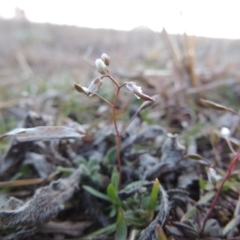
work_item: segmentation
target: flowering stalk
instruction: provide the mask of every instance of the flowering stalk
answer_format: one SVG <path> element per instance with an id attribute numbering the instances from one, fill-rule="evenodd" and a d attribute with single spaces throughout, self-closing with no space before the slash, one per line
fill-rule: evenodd
<path id="1" fill-rule="evenodd" d="M 112 114 L 113 122 L 116 134 L 116 141 L 117 157 L 118 167 L 120 178 L 119 184 L 121 185 L 122 179 L 121 153 L 121 136 L 123 133 L 140 111 L 148 107 L 152 106 L 156 99 L 149 96 L 143 93 L 141 87 L 136 85 L 134 82 L 127 82 L 120 84 L 110 75 L 107 67 L 110 63 L 110 57 L 104 53 L 99 59 L 96 59 L 95 64 L 99 73 L 103 75 L 92 80 L 88 88 L 87 88 L 75 83 L 74 86 L 77 91 L 81 92 L 90 97 L 94 95 L 98 96 L 102 100 L 108 104 L 112 109 Z M 126 89 L 134 94 L 137 98 L 145 101 L 134 115 L 130 120 L 123 128 L 121 131 L 118 128 L 116 116 L 116 107 L 119 96 L 120 90 L 126 85 Z M 108 100 L 101 96 L 97 94 L 97 92 L 103 84 L 103 79 L 105 78 L 110 79 L 117 87 L 116 94 L 113 103 L 109 102 Z"/>

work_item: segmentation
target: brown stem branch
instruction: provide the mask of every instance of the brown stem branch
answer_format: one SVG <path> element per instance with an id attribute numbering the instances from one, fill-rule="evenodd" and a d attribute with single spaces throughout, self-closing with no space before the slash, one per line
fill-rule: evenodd
<path id="1" fill-rule="evenodd" d="M 93 95 L 95 95 L 105 102 L 112 107 L 113 107 L 113 104 L 106 99 L 100 95 L 96 93 Z"/>
<path id="2" fill-rule="evenodd" d="M 107 75 L 103 75 L 101 78 L 101 79 L 106 78 L 110 78 L 108 79 L 112 80 L 112 82 L 118 87 L 116 88 L 120 88 L 120 86 L 116 80 L 109 74 L 105 74 Z"/>

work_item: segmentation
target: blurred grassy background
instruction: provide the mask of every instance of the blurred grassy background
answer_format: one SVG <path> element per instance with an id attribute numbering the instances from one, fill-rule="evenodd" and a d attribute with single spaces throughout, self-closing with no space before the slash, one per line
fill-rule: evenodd
<path id="1" fill-rule="evenodd" d="M 0 20 L 0 104 L 1 132 L 11 129 L 15 125 L 17 120 L 22 118 L 26 110 L 41 110 L 41 104 L 49 98 L 57 101 L 61 98 L 61 113 L 66 116 L 74 111 L 81 119 L 81 112 L 89 108 L 89 100 L 74 92 L 72 86 L 74 82 L 88 85 L 91 79 L 99 75 L 94 66 L 94 60 L 106 52 L 111 58 L 110 70 L 116 78 L 120 78 L 124 81 L 134 80 L 150 88 L 149 93 L 154 94 L 169 90 L 172 86 L 164 83 L 168 81 L 174 84 L 175 78 L 171 63 L 175 61 L 171 47 L 166 41 L 166 34 L 154 32 L 146 28 L 136 28 L 130 32 L 99 29 L 89 29 L 67 26 L 60 26 L 48 24 L 37 24 L 26 21 Z M 194 49 L 187 49 L 182 35 L 167 35 L 177 47 L 181 54 L 180 59 L 183 63 L 187 60 L 185 55 L 190 55 L 190 51 L 194 51 L 194 73 L 199 79 L 198 87 L 212 82 L 229 81 L 237 82 L 240 75 L 239 70 L 240 56 L 239 52 L 240 46 L 240 40 L 211 39 L 198 37 L 194 39 Z M 231 104 L 236 106 L 236 97 L 239 93 L 239 87 L 233 85 L 221 87 L 216 95 L 228 100 Z M 216 92 L 214 87 L 210 94 L 213 100 Z M 153 75 L 147 75 L 146 70 L 151 70 Z M 161 71 L 156 76 L 153 70 Z M 104 89 L 104 94 L 109 94 L 108 89 Z M 90 102 L 97 103 L 95 99 Z M 189 89 L 194 86 L 188 85 Z"/>

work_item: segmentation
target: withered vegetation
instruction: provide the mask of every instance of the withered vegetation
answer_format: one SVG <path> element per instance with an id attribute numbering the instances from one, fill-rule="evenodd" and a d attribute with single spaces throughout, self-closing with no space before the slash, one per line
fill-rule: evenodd
<path id="1" fill-rule="evenodd" d="M 64 203 L 71 198 L 76 190 L 77 190 L 80 183 L 81 170 L 77 169 L 69 178 L 65 179 L 61 179 L 51 182 L 48 186 L 44 187 L 38 189 L 32 198 L 28 201 L 24 203 L 16 198 L 12 197 L 2 206 L 0 213 L 0 224 L 4 227 L 28 226 L 34 226 L 41 223 L 47 222 L 58 214 L 58 212 L 64 209 Z"/>
<path id="2" fill-rule="evenodd" d="M 129 32 L 84 29 L 73 27 L 36 24 L 25 21 L 4 21 L 0 19 L 0 178 L 0 239 L 18 239 L 138 239 L 142 240 L 165 239 L 240 239 L 239 159 L 240 129 L 239 103 L 240 91 L 239 85 L 240 41 L 200 38 L 190 36 L 170 35 L 164 30 L 159 34 L 146 29 L 135 29 Z M 95 58 L 98 72 L 94 64 Z"/>

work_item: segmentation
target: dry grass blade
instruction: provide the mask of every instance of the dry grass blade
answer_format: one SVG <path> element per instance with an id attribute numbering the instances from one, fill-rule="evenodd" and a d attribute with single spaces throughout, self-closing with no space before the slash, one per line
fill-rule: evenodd
<path id="1" fill-rule="evenodd" d="M 227 107 L 220 104 L 216 103 L 215 102 L 203 99 L 200 99 L 200 100 L 203 104 L 205 106 L 209 108 L 215 109 L 216 110 L 227 111 L 232 113 L 238 115 L 238 113 L 231 109 Z"/>
<path id="2" fill-rule="evenodd" d="M 28 128 L 18 128 L 11 131 L 1 136 L 0 135 L 0 140 L 5 138 L 9 136 L 15 136 L 16 138 L 19 142 L 32 141 L 45 141 L 53 139 L 72 138 L 80 138 L 84 136 L 85 135 L 81 134 L 74 129 L 72 128 L 61 126 L 40 126 L 42 127 Z"/>
<path id="3" fill-rule="evenodd" d="M 45 180 L 41 178 L 37 178 L 35 179 L 28 179 L 20 180 L 10 181 L 0 182 L 0 188 L 7 187 L 15 187 L 24 186 L 31 185 L 40 184 Z"/>
<path id="4" fill-rule="evenodd" d="M 13 99 L 15 100 L 11 100 L 5 101 L 0 103 L 0 109 L 6 109 L 10 107 L 12 107 L 19 104 L 21 102 L 26 101 L 26 99 Z"/>
<path id="5" fill-rule="evenodd" d="M 240 224 L 240 216 L 238 216 L 234 218 L 223 228 L 223 236 L 227 236 L 227 234 L 237 226 Z"/>
<path id="6" fill-rule="evenodd" d="M 66 234 L 70 236 L 78 237 L 82 235 L 83 231 L 92 224 L 92 223 L 88 221 L 82 222 L 72 222 L 68 221 L 62 222 L 57 222 L 51 221 L 48 223 L 39 225 L 38 227 L 38 231 L 44 233 L 62 233 Z"/>
<path id="7" fill-rule="evenodd" d="M 186 157 L 184 158 L 187 158 L 195 160 L 203 160 L 203 157 L 197 154 L 189 154 L 184 156 Z"/>

